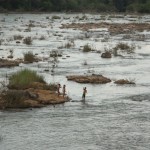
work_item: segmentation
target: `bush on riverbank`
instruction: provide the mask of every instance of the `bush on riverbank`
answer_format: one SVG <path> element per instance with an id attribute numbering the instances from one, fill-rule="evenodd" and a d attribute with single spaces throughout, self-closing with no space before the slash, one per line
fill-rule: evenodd
<path id="1" fill-rule="evenodd" d="M 36 82 L 45 83 L 45 82 L 42 76 L 38 75 L 35 71 L 27 70 L 29 69 L 23 69 L 25 70 L 18 71 L 18 72 L 13 74 L 9 79 L 9 83 L 8 87 L 12 89 L 12 88 L 15 89 L 25 89 L 29 87 L 33 82 Z"/>
<path id="2" fill-rule="evenodd" d="M 32 37 L 27 37 L 23 39 L 23 43 L 27 45 L 32 45 L 32 41 L 34 41 L 30 38 Z"/>
<path id="3" fill-rule="evenodd" d="M 85 11 L 89 12 L 93 11 L 98 12 L 109 12 L 116 11 L 123 12 L 128 11 L 144 13 L 149 13 L 150 11 L 150 4 L 149 0 L 132 0 L 134 1 L 128 0 L 42 0 L 44 1 L 40 0 L 29 1 L 25 0 L 19 1 L 10 0 L 8 1 L 2 0 L 1 2 L 0 11 L 4 12 L 11 11 L 16 11 L 20 12 L 25 11 L 39 11 L 58 12 L 72 11 L 77 12 L 85 12 Z M 54 16 L 54 19 L 59 19 L 59 16 Z"/>
<path id="4" fill-rule="evenodd" d="M 117 56 L 118 54 L 119 49 L 120 51 L 125 52 L 129 54 L 134 53 L 135 47 L 134 45 L 129 45 L 126 43 L 119 43 L 113 48 L 113 52 L 114 56 Z"/>
<path id="5" fill-rule="evenodd" d="M 35 54 L 34 56 L 32 52 L 26 52 L 28 53 L 24 53 L 24 61 L 26 62 L 30 62 L 31 63 L 35 61 L 36 61 Z"/>
<path id="6" fill-rule="evenodd" d="M 89 46 L 87 43 L 85 46 L 84 44 L 83 51 L 84 52 L 89 52 L 94 50 L 90 47 L 92 46 Z"/>
<path id="7" fill-rule="evenodd" d="M 5 107 L 9 108 L 16 107 L 17 106 L 18 108 L 18 106 L 21 107 L 24 105 L 24 100 L 28 98 L 27 93 L 25 95 L 25 92 L 21 90 L 8 90 L 4 92 L 3 91 L 2 98 L 4 100 L 3 107 Z"/>

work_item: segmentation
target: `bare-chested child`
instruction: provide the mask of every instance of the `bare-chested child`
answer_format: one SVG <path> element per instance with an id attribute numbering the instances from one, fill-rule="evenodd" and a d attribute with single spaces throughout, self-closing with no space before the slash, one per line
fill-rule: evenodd
<path id="1" fill-rule="evenodd" d="M 85 100 L 85 97 L 87 93 L 87 90 L 85 86 L 83 89 L 82 99 Z"/>
<path id="2" fill-rule="evenodd" d="M 63 85 L 62 94 L 63 92 L 63 98 L 66 94 L 66 85 Z"/>
<path id="3" fill-rule="evenodd" d="M 57 91 L 58 97 L 60 95 L 60 91 L 61 85 L 59 83 L 57 86 Z"/>

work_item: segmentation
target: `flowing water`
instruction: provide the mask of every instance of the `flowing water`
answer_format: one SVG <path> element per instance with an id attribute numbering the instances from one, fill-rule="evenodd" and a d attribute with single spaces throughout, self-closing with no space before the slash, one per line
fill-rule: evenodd
<path id="1" fill-rule="evenodd" d="M 0 48 L 0 56 L 5 58 L 9 55 L 9 51 L 13 48 L 13 53 L 14 59 L 23 57 L 23 53 L 30 51 L 42 58 L 41 62 L 30 64 L 22 64 L 18 67 L 12 68 L 0 68 L 0 81 L 8 82 L 7 76 L 23 68 L 29 68 L 44 76 L 46 83 L 57 82 L 62 84 L 66 84 L 67 92 L 72 100 L 62 105 L 50 106 L 38 109 L 33 109 L 0 111 L 0 150 L 88 150 L 150 150 L 150 90 L 150 43 L 150 33 L 145 31 L 138 34 L 144 34 L 147 38 L 142 41 L 130 40 L 122 39 L 123 35 L 119 35 L 111 36 L 106 29 L 87 32 L 79 30 L 67 29 L 59 29 L 62 23 L 78 22 L 77 16 L 82 17 L 82 14 L 37 14 L 0 14 L 1 25 L 0 28 L 0 36 L 3 41 Z M 102 59 L 99 53 L 94 52 L 84 53 L 80 50 L 85 44 L 89 44 L 94 48 L 103 52 L 107 48 L 112 48 L 117 42 L 124 42 L 136 45 L 135 54 L 124 54 L 124 57 L 113 57 L 110 59 Z M 67 81 L 66 76 L 76 74 L 93 74 L 101 74 L 111 79 L 111 83 L 99 85 L 83 84 L 76 83 L 71 81 Z M 18 44 L 12 39 L 14 35 L 30 36 L 34 39 L 32 46 L 27 46 L 22 43 Z M 49 57 L 50 52 L 55 49 L 62 53 L 63 57 L 58 58 L 57 67 L 53 68 Z M 124 16 L 121 18 L 106 19 L 103 21 L 110 22 L 127 23 L 133 21 L 130 16 Z M 132 80 L 137 84 L 133 85 L 126 85 L 120 86 L 113 83 L 118 79 L 127 79 Z M 80 22 L 101 22 L 100 15 L 93 15 L 85 14 L 89 18 Z M 146 15 L 141 18 L 135 18 L 134 22 L 150 22 L 150 16 Z M 57 49 L 59 47 L 64 46 L 66 42 L 74 40 L 74 47 Z M 86 85 L 88 93 L 85 101 L 81 101 L 82 90 Z M 31 28 L 31 32 L 24 32 L 29 22 L 33 22 L 36 26 Z M 49 19 L 54 15 L 59 15 L 62 19 L 55 20 Z M 100 42 L 105 37 L 109 37 L 108 42 Z M 45 36 L 45 40 L 39 40 L 40 36 Z M 87 65 L 83 65 L 86 61 Z M 54 69 L 54 73 L 50 71 Z M 88 39 L 85 34 L 88 34 Z M 49 71 L 45 71 L 47 68 Z"/>

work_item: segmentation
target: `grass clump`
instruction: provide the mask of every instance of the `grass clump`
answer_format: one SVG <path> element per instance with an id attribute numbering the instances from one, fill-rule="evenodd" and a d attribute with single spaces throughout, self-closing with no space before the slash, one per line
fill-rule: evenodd
<path id="1" fill-rule="evenodd" d="M 61 19 L 61 17 L 59 16 L 52 16 L 52 19 Z"/>
<path id="2" fill-rule="evenodd" d="M 35 55 L 31 52 L 26 52 L 28 53 L 24 53 L 24 61 L 31 63 L 35 61 L 36 61 Z"/>
<path id="3" fill-rule="evenodd" d="M 129 54 L 134 53 L 135 47 L 135 45 L 129 45 L 126 43 L 119 43 L 113 48 L 113 52 L 116 57 L 118 54 L 118 50 L 123 51 L 121 52 L 125 52 Z"/>
<path id="4" fill-rule="evenodd" d="M 32 45 L 32 41 L 31 37 L 25 37 L 27 38 L 23 39 L 23 43 L 27 45 Z"/>
<path id="5" fill-rule="evenodd" d="M 94 50 L 87 44 L 85 46 L 84 44 L 83 51 L 84 52 L 89 52 Z"/>
<path id="6" fill-rule="evenodd" d="M 23 69 L 25 70 L 18 71 L 18 72 L 13 74 L 9 79 L 9 83 L 8 87 L 11 89 L 24 89 L 29 88 L 32 83 L 35 82 L 45 83 L 45 82 L 42 76 L 39 75 L 34 71 L 27 69 Z"/>
<path id="7" fill-rule="evenodd" d="M 52 50 L 50 53 L 50 57 L 57 58 L 58 57 L 62 57 L 62 54 L 56 50 Z"/>
<path id="8" fill-rule="evenodd" d="M 14 35 L 14 40 L 22 40 L 23 38 L 23 36 L 19 35 Z"/>

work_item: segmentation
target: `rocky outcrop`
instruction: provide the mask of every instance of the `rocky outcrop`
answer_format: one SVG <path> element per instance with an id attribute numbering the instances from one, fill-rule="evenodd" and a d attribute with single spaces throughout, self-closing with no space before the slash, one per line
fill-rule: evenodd
<path id="1" fill-rule="evenodd" d="M 148 23 L 123 23 L 125 24 L 121 23 L 110 23 L 102 22 L 100 23 L 78 23 L 66 24 L 62 24 L 62 27 L 60 28 L 71 28 L 78 29 L 82 30 L 87 31 L 90 29 L 103 28 L 107 28 L 110 33 L 113 34 L 125 34 L 132 33 L 130 32 L 134 29 L 135 31 L 142 32 L 145 30 L 150 31 L 150 24 Z"/>
<path id="2" fill-rule="evenodd" d="M 136 84 L 133 82 L 128 80 L 122 79 L 116 81 L 113 83 L 122 85 L 125 84 Z"/>
<path id="3" fill-rule="evenodd" d="M 47 105 L 52 105 L 64 103 L 70 100 L 68 96 L 63 97 L 62 95 L 57 96 L 59 95 L 55 92 L 57 91 L 50 90 L 46 90 L 44 86 L 40 84 L 41 88 L 40 90 L 40 87 L 36 88 L 29 88 L 25 90 L 22 90 L 10 89 L 7 91 L 3 92 L 0 96 L 0 109 L 18 108 L 36 108 L 43 107 Z M 36 83 L 36 85 L 40 85 L 38 84 Z"/>
<path id="4" fill-rule="evenodd" d="M 13 62 L 13 60 L 1 59 L 0 60 L 0 68 L 5 67 L 10 67 L 19 66 L 19 64 L 20 62 L 14 60 Z"/>
<path id="5" fill-rule="evenodd" d="M 106 51 L 105 53 L 102 53 L 101 57 L 104 58 L 111 58 L 112 56 L 110 52 Z"/>
<path id="6" fill-rule="evenodd" d="M 101 75 L 97 75 L 93 74 L 94 75 L 87 76 L 81 75 L 77 75 L 67 76 L 67 79 L 70 80 L 80 83 L 86 83 L 99 84 L 103 84 L 111 82 L 111 80 L 110 79 L 105 77 Z"/>

